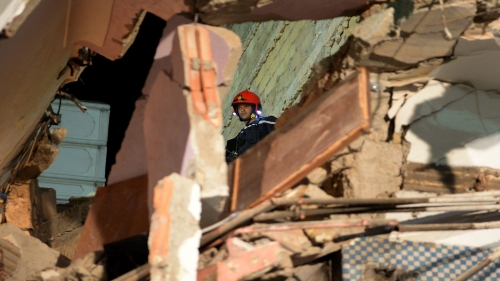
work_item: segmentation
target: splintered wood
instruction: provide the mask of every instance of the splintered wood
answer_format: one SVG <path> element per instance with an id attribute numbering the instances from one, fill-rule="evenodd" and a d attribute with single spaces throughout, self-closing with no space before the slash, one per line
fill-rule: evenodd
<path id="1" fill-rule="evenodd" d="M 302 179 L 315 168 L 323 164 L 339 151 L 370 128 L 369 88 L 368 73 L 364 68 L 353 74 L 305 108 L 296 116 L 234 161 L 229 169 L 234 171 L 232 178 L 232 194 L 231 211 L 241 210 L 255 205 L 291 187 Z"/>

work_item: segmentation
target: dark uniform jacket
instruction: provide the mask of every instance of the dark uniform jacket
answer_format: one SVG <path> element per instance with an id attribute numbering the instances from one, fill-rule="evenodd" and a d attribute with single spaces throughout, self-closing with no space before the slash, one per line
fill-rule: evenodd
<path id="1" fill-rule="evenodd" d="M 240 155 L 250 148 L 274 130 L 275 123 L 277 118 L 273 116 L 258 116 L 255 121 L 249 124 L 243 128 L 235 138 L 228 141 L 226 148 L 226 160 L 229 164 L 236 156 Z M 237 153 L 230 153 L 235 152 Z"/>

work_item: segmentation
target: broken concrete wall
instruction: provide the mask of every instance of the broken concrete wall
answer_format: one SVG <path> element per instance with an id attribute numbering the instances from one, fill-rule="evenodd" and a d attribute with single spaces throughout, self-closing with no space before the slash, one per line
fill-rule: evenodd
<path id="1" fill-rule="evenodd" d="M 239 35 L 242 41 L 243 53 L 234 76 L 234 82 L 224 102 L 223 109 L 224 130 L 223 134 L 226 139 L 233 138 L 243 126 L 239 119 L 232 117 L 231 101 L 238 92 L 247 89 L 258 94 L 262 102 L 264 115 L 273 115 L 279 117 L 283 111 L 299 101 L 305 86 L 313 72 L 314 64 L 329 56 L 334 55 L 346 41 L 349 35 L 349 31 L 358 21 L 357 17 L 341 17 L 329 20 L 288 22 L 284 21 L 274 21 L 259 23 L 235 24 L 229 27 L 234 32 Z"/>

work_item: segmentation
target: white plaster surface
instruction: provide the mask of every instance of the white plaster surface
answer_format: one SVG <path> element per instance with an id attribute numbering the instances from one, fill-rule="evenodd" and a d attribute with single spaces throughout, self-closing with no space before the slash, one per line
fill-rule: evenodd
<path id="1" fill-rule="evenodd" d="M 498 73 L 500 73 L 500 39 L 495 37 L 479 40 L 470 40 L 463 37 L 458 40 L 454 54 L 458 58 L 441 66 L 434 70 L 430 75 L 436 79 L 448 82 L 469 84 L 480 90 L 500 90 L 500 79 L 498 79 Z"/>
<path id="2" fill-rule="evenodd" d="M 454 166 L 473 166 L 500 169 L 500 145 L 500 94 L 482 91 L 463 85 L 452 85 L 436 81 L 430 81 L 428 85 L 417 94 L 409 98 L 396 114 L 396 131 L 400 131 L 403 125 L 410 125 L 404 138 L 412 144 L 407 160 L 411 162 L 444 164 Z"/>

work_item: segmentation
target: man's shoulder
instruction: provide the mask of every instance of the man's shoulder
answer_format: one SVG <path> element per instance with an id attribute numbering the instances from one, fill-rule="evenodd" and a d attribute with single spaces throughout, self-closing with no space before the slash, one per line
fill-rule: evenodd
<path id="1" fill-rule="evenodd" d="M 277 118 L 274 116 L 261 116 L 261 117 L 258 122 L 259 124 L 262 123 L 270 123 L 274 124 L 276 122 Z"/>

